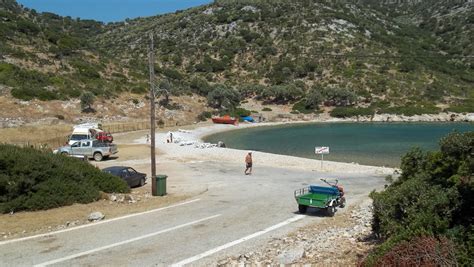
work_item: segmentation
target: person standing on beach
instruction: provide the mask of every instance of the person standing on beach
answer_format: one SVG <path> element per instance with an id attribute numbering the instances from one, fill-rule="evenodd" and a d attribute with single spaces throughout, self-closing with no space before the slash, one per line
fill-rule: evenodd
<path id="1" fill-rule="evenodd" d="M 170 142 L 173 143 L 173 134 L 174 133 L 170 132 Z"/>
<path id="2" fill-rule="evenodd" d="M 248 152 L 248 153 L 245 158 L 246 167 L 245 172 L 244 170 L 245 175 L 250 175 L 252 171 L 252 152 Z"/>

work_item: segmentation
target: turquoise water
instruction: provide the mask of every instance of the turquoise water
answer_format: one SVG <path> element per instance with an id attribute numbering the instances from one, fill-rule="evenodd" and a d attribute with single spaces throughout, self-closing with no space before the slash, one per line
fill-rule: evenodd
<path id="1" fill-rule="evenodd" d="M 412 148 L 417 146 L 427 150 L 436 150 L 438 146 L 438 140 L 442 137 L 453 131 L 465 132 L 474 130 L 474 124 L 470 123 L 315 123 L 311 124 L 293 124 L 289 125 L 251 128 L 220 133 L 206 137 L 205 141 L 215 143 L 223 140 L 227 147 L 241 149 L 259 151 L 317 159 L 322 157 L 314 154 L 314 146 L 330 146 L 330 155 L 324 155 L 325 160 L 344 162 L 356 162 L 360 164 L 398 167 L 400 163 L 400 157 Z"/>

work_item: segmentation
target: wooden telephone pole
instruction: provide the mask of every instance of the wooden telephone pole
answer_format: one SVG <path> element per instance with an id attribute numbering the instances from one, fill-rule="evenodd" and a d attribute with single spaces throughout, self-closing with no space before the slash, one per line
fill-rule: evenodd
<path id="1" fill-rule="evenodd" d="M 149 65 L 150 87 L 150 130 L 151 140 L 150 138 L 151 144 L 151 165 L 152 195 L 156 194 L 156 168 L 155 145 L 155 99 L 154 76 L 154 44 L 153 33 L 150 33 L 150 42 L 149 61 Z"/>

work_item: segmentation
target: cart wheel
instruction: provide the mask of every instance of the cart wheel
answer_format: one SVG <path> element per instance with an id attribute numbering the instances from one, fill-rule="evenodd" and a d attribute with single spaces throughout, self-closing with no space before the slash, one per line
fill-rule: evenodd
<path id="1" fill-rule="evenodd" d="M 303 205 L 298 205 L 298 207 L 299 213 L 303 214 L 306 213 L 307 209 L 307 206 Z"/>
<path id="2" fill-rule="evenodd" d="M 333 206 L 329 206 L 326 210 L 328 216 L 333 217 L 336 211 L 335 207 Z"/>
<path id="3" fill-rule="evenodd" d="M 344 197 L 342 197 L 340 201 L 339 207 L 342 208 L 344 208 L 346 205 L 346 201 Z"/>

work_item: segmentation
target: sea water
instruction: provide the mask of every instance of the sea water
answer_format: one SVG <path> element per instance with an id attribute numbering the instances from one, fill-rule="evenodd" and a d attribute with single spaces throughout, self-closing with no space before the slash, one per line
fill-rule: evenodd
<path id="1" fill-rule="evenodd" d="M 454 131 L 462 132 L 474 131 L 474 123 L 312 123 L 310 124 L 291 124 L 276 126 L 265 126 L 225 132 L 216 134 L 206 137 L 204 141 L 215 143 L 222 141 L 230 148 L 250 150 L 317 159 L 321 159 L 321 155 L 316 155 L 314 151 L 316 146 L 329 146 L 330 154 L 324 156 L 324 160 L 344 162 L 352 162 L 367 165 L 398 167 L 402 156 L 414 147 L 419 147 L 425 150 L 438 150 L 439 139 Z"/>

